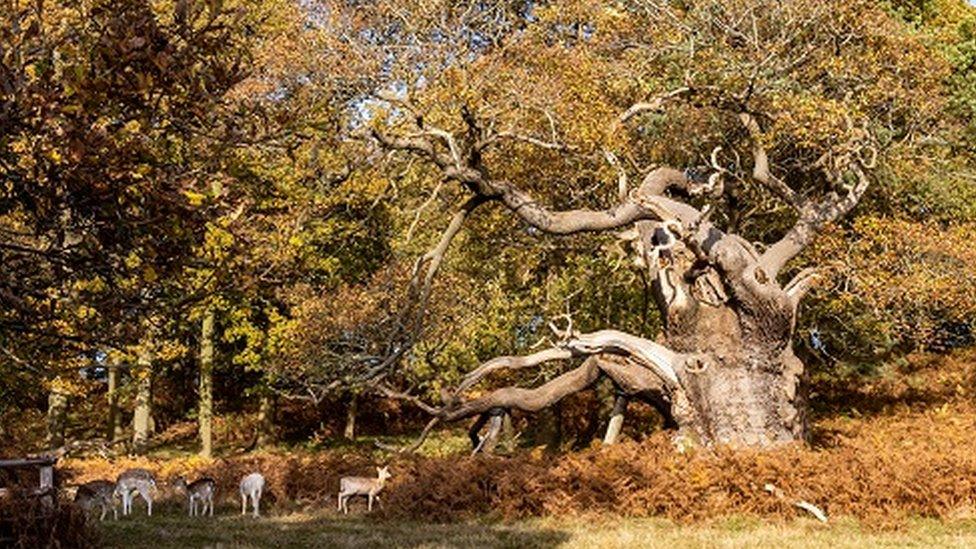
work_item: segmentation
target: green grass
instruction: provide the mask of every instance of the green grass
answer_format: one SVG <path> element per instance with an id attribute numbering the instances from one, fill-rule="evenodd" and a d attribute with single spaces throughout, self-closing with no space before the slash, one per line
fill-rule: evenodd
<path id="1" fill-rule="evenodd" d="M 569 548 L 634 547 L 771 547 L 832 548 L 867 547 L 976 547 L 976 522 L 970 520 L 947 523 L 931 520 L 915 520 L 894 531 L 874 531 L 862 527 L 853 521 L 843 519 L 826 526 L 804 518 L 785 524 L 746 518 L 735 518 L 690 525 L 679 525 L 661 519 L 630 519 L 601 517 L 542 519 L 505 523 L 472 522 L 453 524 L 428 524 L 377 519 L 357 512 L 344 517 L 326 509 L 255 519 L 234 514 L 230 508 L 219 509 L 214 518 L 189 518 L 173 507 L 164 508 L 152 517 L 146 517 L 141 506 L 132 516 L 116 521 L 107 521 L 99 526 L 102 541 L 109 547 L 149 547 L 153 549 L 206 547 L 247 548 L 280 547 L 392 547 L 415 548 L 456 547 Z"/>

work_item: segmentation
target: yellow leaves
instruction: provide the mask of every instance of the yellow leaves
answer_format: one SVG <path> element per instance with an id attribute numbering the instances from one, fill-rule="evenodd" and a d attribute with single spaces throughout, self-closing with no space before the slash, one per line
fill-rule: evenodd
<path id="1" fill-rule="evenodd" d="M 218 259 L 224 257 L 229 250 L 233 247 L 235 240 L 234 234 L 226 227 L 218 222 L 212 222 L 207 224 L 207 229 L 205 235 L 204 248 L 212 259 Z"/>
<path id="2" fill-rule="evenodd" d="M 80 279 L 75 281 L 72 285 L 72 290 L 76 292 L 82 292 L 101 293 L 107 289 L 107 285 L 104 279 L 100 276 L 96 275 L 88 279 Z"/>
<path id="3" fill-rule="evenodd" d="M 140 180 L 144 179 L 152 171 L 152 167 L 147 164 L 142 163 L 137 165 L 135 169 L 130 171 L 129 174 L 133 179 Z"/>
<path id="4" fill-rule="evenodd" d="M 97 315 L 97 311 L 91 306 L 82 304 L 75 308 L 75 315 L 78 320 L 84 321 L 92 318 Z"/>
<path id="5" fill-rule="evenodd" d="M 76 376 L 58 376 L 47 382 L 47 391 L 54 393 L 71 396 L 83 396 L 88 388 L 84 382 Z M 69 361 L 72 363 L 61 365 L 72 370 L 84 366 L 80 361 Z"/>
<path id="6" fill-rule="evenodd" d="M 773 117 L 774 123 L 765 136 L 773 141 L 811 149 L 823 149 L 832 141 L 844 141 L 844 136 L 847 132 L 846 121 L 857 118 L 848 105 L 844 105 L 839 101 L 812 94 L 777 94 L 771 98 L 769 114 Z"/>
<path id="7" fill-rule="evenodd" d="M 125 133 L 131 134 L 135 134 L 139 133 L 142 128 L 141 124 L 138 120 L 132 119 L 127 122 L 123 125 L 122 130 Z"/>
<path id="8" fill-rule="evenodd" d="M 156 271 L 152 265 L 148 264 L 144 266 L 142 273 L 143 280 L 148 283 L 153 283 L 158 279 L 158 275 Z"/>
<path id="9" fill-rule="evenodd" d="M 947 326 L 976 317 L 976 278 L 971 273 L 971 265 L 976 264 L 976 253 L 970 244 L 976 236 L 976 225 L 970 224 L 942 227 L 935 223 L 923 223 L 873 216 L 859 217 L 846 241 L 842 239 L 822 243 L 821 256 L 836 257 L 834 294 L 823 311 L 844 316 L 856 315 L 848 326 L 877 339 L 879 335 L 925 345 L 942 345 L 942 338 L 952 337 L 945 332 Z"/>
<path id="10" fill-rule="evenodd" d="M 25 154 L 29 152 L 31 148 L 31 144 L 28 138 L 24 137 L 23 138 L 15 139 L 10 142 L 8 146 L 13 153 L 20 154 Z"/>
<path id="11" fill-rule="evenodd" d="M 296 233 L 292 235 L 288 238 L 288 244 L 293 247 L 298 248 L 302 247 L 306 243 L 304 235 Z"/>
<path id="12" fill-rule="evenodd" d="M 189 190 L 184 190 L 183 193 L 187 199 L 189 204 L 196 207 L 203 205 L 203 204 L 207 197 L 206 195 L 195 191 Z"/>
<path id="13" fill-rule="evenodd" d="M 132 250 L 129 254 L 124 261 L 125 266 L 130 270 L 134 270 L 142 264 L 142 258 L 139 254 L 137 250 Z"/>
<path id="14" fill-rule="evenodd" d="M 175 360 L 188 355 L 191 351 L 188 347 L 179 341 L 170 339 L 164 339 L 156 343 L 155 353 L 153 357 L 154 361 L 159 361 L 166 362 Z"/>

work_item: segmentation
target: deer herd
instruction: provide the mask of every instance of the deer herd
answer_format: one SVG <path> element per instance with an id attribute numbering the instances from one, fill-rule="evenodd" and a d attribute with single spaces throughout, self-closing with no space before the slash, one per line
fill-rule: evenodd
<path id="1" fill-rule="evenodd" d="M 114 518 L 118 519 L 117 498 L 121 499 L 123 516 L 131 514 L 134 501 L 137 495 L 146 502 L 147 516 L 152 516 L 153 500 L 157 487 L 155 476 L 147 469 L 133 468 L 122 472 L 115 482 L 107 480 L 95 480 L 79 485 L 74 500 L 87 514 L 98 510 L 100 520 L 104 520 L 110 510 Z M 366 496 L 370 512 L 375 501 L 379 501 L 379 496 L 391 474 L 388 467 L 377 467 L 378 478 L 360 477 L 341 477 L 338 495 L 338 511 L 348 513 L 348 500 L 354 496 Z M 217 491 L 217 482 L 206 476 L 190 482 L 181 476 L 172 481 L 172 486 L 184 495 L 188 504 L 188 516 L 214 516 L 214 498 Z M 241 514 L 246 516 L 249 502 L 254 517 L 260 517 L 260 501 L 266 485 L 264 476 L 259 471 L 244 476 L 238 485 L 241 499 Z"/>

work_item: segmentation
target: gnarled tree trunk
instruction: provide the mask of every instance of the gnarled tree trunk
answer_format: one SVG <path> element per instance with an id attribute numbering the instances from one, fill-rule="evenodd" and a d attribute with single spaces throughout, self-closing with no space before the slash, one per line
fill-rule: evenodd
<path id="1" fill-rule="evenodd" d="M 774 300 L 755 311 L 727 303 L 712 305 L 695 300 L 682 308 L 669 307 L 663 341 L 670 349 L 696 357 L 684 367 L 679 386 L 670 390 L 671 414 L 682 435 L 697 444 L 724 443 L 749 446 L 763 446 L 800 439 L 804 434 L 803 405 L 798 400 L 798 389 L 803 366 L 793 353 L 791 347 L 793 316 L 791 304 L 784 301 L 778 308 Z"/>

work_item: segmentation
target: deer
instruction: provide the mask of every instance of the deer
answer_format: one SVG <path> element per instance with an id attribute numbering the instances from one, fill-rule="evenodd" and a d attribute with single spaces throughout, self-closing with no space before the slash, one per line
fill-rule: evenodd
<path id="1" fill-rule="evenodd" d="M 124 470 L 118 477 L 115 487 L 115 493 L 121 496 L 123 505 L 123 516 L 131 514 L 133 500 L 136 492 L 147 502 L 147 515 L 152 517 L 152 491 L 156 489 L 156 482 L 152 473 L 145 469 L 137 468 Z"/>
<path id="2" fill-rule="evenodd" d="M 190 517 L 208 514 L 207 513 L 209 507 L 209 515 L 213 517 L 213 500 L 216 488 L 216 483 L 214 479 L 207 477 L 200 478 L 188 484 L 185 478 L 181 476 L 176 479 L 173 484 L 178 490 L 182 490 L 188 498 L 189 508 L 188 512 Z M 202 511 L 197 511 L 197 502 L 202 502 Z"/>
<path id="3" fill-rule="evenodd" d="M 240 491 L 242 502 L 242 516 L 246 514 L 248 498 L 250 498 L 252 504 L 254 517 L 259 517 L 259 504 L 265 484 L 265 478 L 259 473 L 255 472 L 248 475 L 243 478 L 240 483 Z"/>
<path id="4" fill-rule="evenodd" d="M 115 500 L 115 494 L 116 484 L 108 480 L 94 480 L 78 486 L 74 501 L 83 510 L 89 514 L 96 504 L 101 507 L 100 521 L 105 520 L 108 510 L 112 510 L 114 519 L 118 520 L 118 511 Z"/>
<path id="5" fill-rule="evenodd" d="M 377 467 L 378 478 L 356 477 L 342 477 L 340 480 L 340 489 L 338 495 L 338 510 L 348 514 L 348 499 L 353 496 L 360 495 L 368 496 L 368 511 L 372 511 L 373 500 L 379 501 L 379 493 L 384 487 L 386 481 L 392 477 L 388 466 L 381 467 Z"/>

